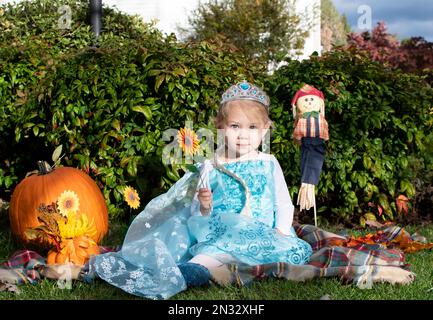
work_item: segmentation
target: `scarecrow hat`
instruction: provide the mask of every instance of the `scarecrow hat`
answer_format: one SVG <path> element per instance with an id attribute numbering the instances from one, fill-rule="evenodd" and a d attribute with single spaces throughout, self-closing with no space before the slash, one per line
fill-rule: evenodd
<path id="1" fill-rule="evenodd" d="M 296 119 L 296 104 L 299 99 L 304 96 L 311 95 L 317 96 L 318 97 L 322 99 L 323 103 L 320 111 L 324 116 L 324 102 L 325 98 L 323 93 L 319 90 L 310 85 L 306 84 L 304 84 L 302 88 L 298 90 L 293 98 L 291 103 L 293 110 L 293 115 Z"/>

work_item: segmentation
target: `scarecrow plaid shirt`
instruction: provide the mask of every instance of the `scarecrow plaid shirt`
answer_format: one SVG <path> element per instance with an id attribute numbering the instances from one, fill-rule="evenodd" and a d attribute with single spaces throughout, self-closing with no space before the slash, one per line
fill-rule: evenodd
<path id="1" fill-rule="evenodd" d="M 319 117 L 317 118 L 310 116 L 306 118 L 298 118 L 295 124 L 295 129 L 293 133 L 293 139 L 300 140 L 304 137 L 319 137 L 325 141 L 329 140 L 328 125 L 327 121 L 322 114 L 319 114 Z"/>

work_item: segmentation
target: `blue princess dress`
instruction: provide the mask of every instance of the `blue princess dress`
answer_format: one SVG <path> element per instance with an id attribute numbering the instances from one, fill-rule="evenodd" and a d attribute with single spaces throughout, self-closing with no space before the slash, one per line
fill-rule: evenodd
<path id="1" fill-rule="evenodd" d="M 292 226 L 293 208 L 281 168 L 274 156 L 261 153 L 258 157 L 252 160 L 224 163 L 207 160 L 200 166 L 200 174 L 188 172 L 164 194 L 154 198 L 134 220 L 128 230 L 121 250 L 90 257 L 89 269 L 107 282 L 132 294 L 152 299 L 166 299 L 187 288 L 185 281 L 177 265 L 188 261 L 198 254 L 210 255 L 223 263 L 237 262 L 255 265 L 277 262 L 284 262 L 292 264 L 306 264 L 312 253 L 310 245 L 297 237 Z M 213 194 L 213 206 L 209 215 L 204 216 L 200 214 L 196 190 L 202 186 L 210 187 Z M 277 232 L 275 228 L 279 229 L 285 236 Z"/>

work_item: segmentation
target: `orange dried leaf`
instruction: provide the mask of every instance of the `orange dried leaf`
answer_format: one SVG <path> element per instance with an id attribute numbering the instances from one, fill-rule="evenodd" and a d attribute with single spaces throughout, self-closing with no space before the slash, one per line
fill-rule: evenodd
<path id="1" fill-rule="evenodd" d="M 422 250 L 429 249 L 433 248 L 433 243 L 422 243 L 417 241 L 413 241 L 411 237 L 402 229 L 402 232 L 393 240 L 391 242 L 392 245 L 396 245 L 398 247 L 406 253 L 411 253 L 416 252 Z"/>
<path id="2" fill-rule="evenodd" d="M 407 215 L 408 211 L 408 203 L 409 199 L 405 196 L 403 195 L 399 195 L 399 196 L 396 200 L 396 204 L 398 211 L 398 213 L 402 213 L 405 215 Z"/>
<path id="3" fill-rule="evenodd" d="M 378 205 L 377 209 L 378 207 L 378 215 L 381 216 L 383 212 L 383 210 L 382 206 Z"/>
<path id="4" fill-rule="evenodd" d="M 403 248 L 402 248 L 405 253 L 411 253 L 427 249 L 429 249 L 433 248 L 433 243 L 426 243 L 426 244 L 419 242 L 414 241 Z"/>

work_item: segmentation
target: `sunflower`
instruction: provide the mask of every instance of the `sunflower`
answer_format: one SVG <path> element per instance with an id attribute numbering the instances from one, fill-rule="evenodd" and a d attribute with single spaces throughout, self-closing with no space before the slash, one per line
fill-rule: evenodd
<path id="1" fill-rule="evenodd" d="M 124 191 L 123 194 L 124 198 L 127 203 L 131 208 L 136 209 L 140 206 L 140 199 L 137 192 L 134 188 L 127 186 Z"/>
<path id="2" fill-rule="evenodd" d="M 65 190 L 58 198 L 57 202 L 57 206 L 60 213 L 65 217 L 67 217 L 69 213 L 73 212 L 74 213 L 78 211 L 79 207 L 79 199 L 76 193 L 72 191 L 68 190 Z"/>
<path id="3" fill-rule="evenodd" d="M 181 128 L 178 132 L 177 136 L 177 140 L 182 149 L 185 154 L 193 155 L 197 153 L 199 149 L 199 144 L 200 142 L 195 132 L 192 130 L 188 128 Z"/>

